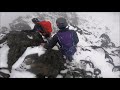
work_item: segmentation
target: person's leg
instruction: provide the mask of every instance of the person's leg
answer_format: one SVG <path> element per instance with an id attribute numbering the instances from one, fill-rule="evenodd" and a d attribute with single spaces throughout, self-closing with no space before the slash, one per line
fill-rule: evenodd
<path id="1" fill-rule="evenodd" d="M 68 55 L 67 57 L 70 62 L 72 62 L 73 58 L 72 55 Z"/>
<path id="2" fill-rule="evenodd" d="M 65 53 L 66 60 L 67 62 L 71 62 L 73 59 L 72 55 Z"/>

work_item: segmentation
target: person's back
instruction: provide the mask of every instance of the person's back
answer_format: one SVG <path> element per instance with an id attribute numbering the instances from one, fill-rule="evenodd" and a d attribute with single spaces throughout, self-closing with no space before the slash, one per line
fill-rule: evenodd
<path id="1" fill-rule="evenodd" d="M 38 31 L 39 32 L 44 36 L 46 37 L 44 38 L 49 38 L 51 35 L 52 30 L 52 26 L 50 21 L 43 20 L 41 21 L 36 18 L 33 18 L 32 21 L 35 25 L 33 29 L 34 31 Z"/>
<path id="2" fill-rule="evenodd" d="M 69 30 L 67 27 L 66 29 L 62 31 L 61 29 L 57 34 L 58 40 L 58 42 L 61 47 L 62 48 L 60 48 L 62 52 L 67 58 L 67 59 L 71 61 L 72 59 L 72 54 L 73 56 L 76 51 L 76 46 L 78 42 L 78 40 L 76 32 L 72 30 Z"/>
<path id="3" fill-rule="evenodd" d="M 58 42 L 60 46 L 60 50 L 62 51 L 63 55 L 65 55 L 69 61 L 72 61 L 73 58 L 72 57 L 76 51 L 76 46 L 79 40 L 78 39 L 77 34 L 74 30 L 70 30 L 67 28 L 66 28 L 68 25 L 66 21 L 66 19 L 62 18 L 58 18 L 56 22 L 57 25 L 60 30 L 57 32 L 58 33 L 54 35 L 51 41 L 48 45 L 45 46 L 45 48 L 50 49 L 48 48 L 53 48 L 56 44 Z"/>

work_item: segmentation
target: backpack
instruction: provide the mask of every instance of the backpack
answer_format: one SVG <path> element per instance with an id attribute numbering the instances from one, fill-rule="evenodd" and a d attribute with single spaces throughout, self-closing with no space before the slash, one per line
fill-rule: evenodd
<path id="1" fill-rule="evenodd" d="M 39 23 L 45 32 L 46 33 L 51 33 L 52 31 L 52 26 L 50 22 L 51 21 L 40 21 L 42 22 L 38 22 L 38 25 Z"/>
<path id="2" fill-rule="evenodd" d="M 69 55 L 67 54 L 72 55 L 76 52 L 76 48 L 74 44 L 73 34 L 72 31 L 67 31 L 63 32 L 58 32 L 57 34 L 59 42 L 60 45 L 63 52 L 63 53 Z"/>

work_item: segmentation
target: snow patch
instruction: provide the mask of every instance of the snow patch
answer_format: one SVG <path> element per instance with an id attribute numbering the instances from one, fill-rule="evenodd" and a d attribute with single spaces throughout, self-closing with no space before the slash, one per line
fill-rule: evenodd
<path id="1" fill-rule="evenodd" d="M 101 49 L 94 50 L 90 48 L 89 48 L 91 51 L 92 52 L 88 51 L 79 51 L 81 49 L 77 49 L 78 51 L 76 52 L 77 54 L 74 55 L 74 62 L 80 63 L 80 60 L 87 60 L 92 62 L 95 66 L 97 68 L 101 70 L 101 73 L 102 77 L 107 78 L 118 78 L 119 77 L 117 73 L 116 75 L 113 71 L 112 73 L 112 67 L 110 67 L 109 63 L 105 62 L 108 60 L 106 59 L 105 58 L 105 54 L 103 50 Z M 90 67 L 87 68 L 90 69 Z M 77 52 L 81 52 L 79 53 Z"/>
<path id="2" fill-rule="evenodd" d="M 10 78 L 36 78 L 36 75 L 32 73 L 25 71 L 20 71 L 22 72 L 13 70 L 12 71 L 11 75 L 10 73 Z"/>
<path id="3" fill-rule="evenodd" d="M 0 67 L 8 67 L 7 60 L 8 62 L 8 52 L 10 48 L 5 44 L 6 45 L 3 45 L 0 49 Z"/>

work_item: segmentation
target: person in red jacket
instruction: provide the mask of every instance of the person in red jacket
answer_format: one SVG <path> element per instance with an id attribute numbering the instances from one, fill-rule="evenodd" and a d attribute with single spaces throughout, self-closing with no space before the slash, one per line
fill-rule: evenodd
<path id="1" fill-rule="evenodd" d="M 46 21 L 46 20 L 41 21 L 37 18 L 33 18 L 32 21 L 35 25 L 33 29 L 34 31 L 38 31 L 40 33 L 47 39 L 51 37 L 52 27 L 51 22 L 50 21 Z"/>

